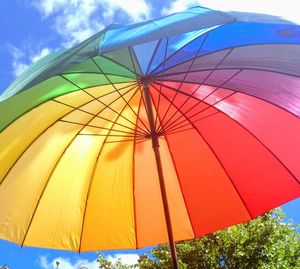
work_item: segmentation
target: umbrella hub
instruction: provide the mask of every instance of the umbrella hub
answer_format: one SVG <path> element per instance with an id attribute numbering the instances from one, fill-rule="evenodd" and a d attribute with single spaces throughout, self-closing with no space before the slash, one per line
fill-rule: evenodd
<path id="1" fill-rule="evenodd" d="M 150 75 L 144 75 L 146 76 L 141 76 L 137 77 L 137 80 L 139 84 L 144 85 L 148 84 L 149 83 L 153 80 L 153 77 Z"/>

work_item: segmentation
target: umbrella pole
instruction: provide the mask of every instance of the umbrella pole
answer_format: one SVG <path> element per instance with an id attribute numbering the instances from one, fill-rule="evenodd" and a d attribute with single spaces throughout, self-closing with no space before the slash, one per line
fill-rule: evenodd
<path id="1" fill-rule="evenodd" d="M 153 113 L 152 103 L 148 85 L 147 83 L 143 83 L 144 93 L 145 99 L 145 103 L 147 110 L 151 133 L 151 137 L 153 150 L 155 155 L 157 170 L 159 178 L 160 187 L 163 204 L 165 219 L 166 223 L 169 242 L 171 253 L 172 259 L 173 269 L 178 269 L 178 262 L 177 258 L 175 242 L 174 240 L 171 222 L 170 214 L 167 197 L 165 183 L 163 173 L 161 160 L 159 148 L 159 143 L 158 136 L 155 129 L 155 123 Z"/>

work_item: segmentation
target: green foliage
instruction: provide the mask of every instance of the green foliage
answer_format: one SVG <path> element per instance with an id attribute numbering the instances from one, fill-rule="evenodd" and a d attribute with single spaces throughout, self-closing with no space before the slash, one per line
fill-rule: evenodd
<path id="1" fill-rule="evenodd" d="M 252 269 L 295 269 L 300 268 L 300 235 L 297 230 L 297 226 L 289 222 L 284 222 L 284 215 L 281 210 L 277 209 L 266 214 L 252 221 L 234 226 L 218 232 L 208 235 L 196 240 L 185 241 L 177 244 L 177 251 L 181 269 L 239 269 L 243 268 Z M 148 254 L 148 258 L 141 260 L 138 268 L 145 269 L 156 268 L 167 269 L 171 268 L 171 260 L 168 245 L 159 245 L 151 250 Z M 102 268 L 131 268 L 129 267 L 99 267 Z"/>
<path id="2" fill-rule="evenodd" d="M 121 259 L 117 259 L 117 261 L 116 262 L 112 262 L 108 260 L 108 258 L 104 255 L 100 253 L 99 252 L 97 261 L 99 265 L 99 268 L 104 269 L 130 269 L 139 268 L 138 265 L 126 265 L 122 263 Z"/>

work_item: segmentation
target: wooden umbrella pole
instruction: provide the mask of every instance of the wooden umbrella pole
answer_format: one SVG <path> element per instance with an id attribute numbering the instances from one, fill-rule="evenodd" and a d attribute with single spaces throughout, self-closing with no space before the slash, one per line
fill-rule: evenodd
<path id="1" fill-rule="evenodd" d="M 163 173 L 161 160 L 159 148 L 159 143 L 158 136 L 155 129 L 155 124 L 152 105 L 151 96 L 149 90 L 148 83 L 143 83 L 145 102 L 147 110 L 148 118 L 150 126 L 151 134 L 152 145 L 155 156 L 157 169 L 159 180 L 161 193 L 163 204 L 165 219 L 166 223 L 169 242 L 172 257 L 173 269 L 178 269 L 178 262 L 177 258 L 175 242 L 174 240 L 171 222 L 170 214 L 167 197 L 165 183 Z"/>

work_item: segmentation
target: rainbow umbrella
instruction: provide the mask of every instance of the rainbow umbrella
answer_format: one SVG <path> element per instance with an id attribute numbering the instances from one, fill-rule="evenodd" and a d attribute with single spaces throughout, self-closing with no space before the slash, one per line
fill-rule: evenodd
<path id="1" fill-rule="evenodd" d="M 42 59 L 21 75 L 1 96 L 0 111 L 0 237 L 21 245 L 84 251 L 107 249 L 133 249 L 170 241 L 174 268 L 177 268 L 174 242 L 199 237 L 232 225 L 250 220 L 275 207 L 300 196 L 300 138 L 300 26 L 275 17 L 241 13 L 225 13 L 197 7 L 161 19 L 128 25 L 111 25 L 99 33 L 71 49 L 54 53 Z"/>

